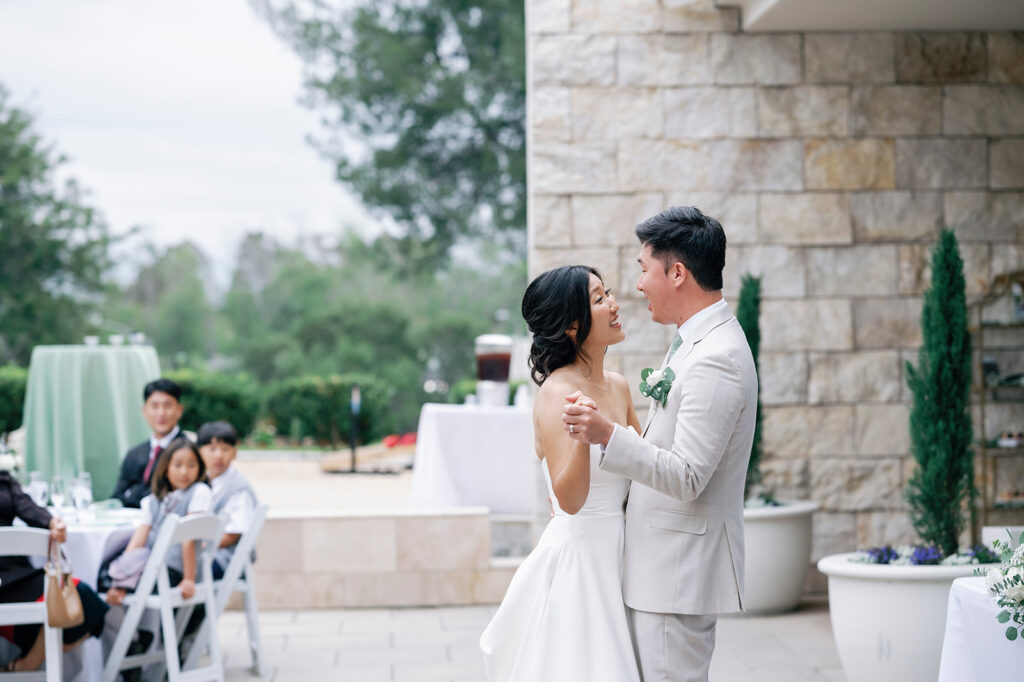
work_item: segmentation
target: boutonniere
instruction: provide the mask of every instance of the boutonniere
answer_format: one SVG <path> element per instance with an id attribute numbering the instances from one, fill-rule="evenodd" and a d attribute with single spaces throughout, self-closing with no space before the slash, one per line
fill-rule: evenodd
<path id="1" fill-rule="evenodd" d="M 667 396 L 675 376 L 673 369 L 666 367 L 661 370 L 655 370 L 652 368 L 645 368 L 641 373 L 641 382 L 639 386 L 640 391 L 643 396 L 652 398 L 661 403 L 664 407 L 667 400 Z"/>

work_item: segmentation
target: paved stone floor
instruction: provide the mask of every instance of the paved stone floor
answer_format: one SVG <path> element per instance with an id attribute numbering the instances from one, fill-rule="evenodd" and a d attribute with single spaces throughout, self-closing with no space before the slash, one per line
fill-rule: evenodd
<path id="1" fill-rule="evenodd" d="M 267 674 L 264 680 L 283 682 L 357 681 L 362 682 L 483 682 L 485 678 L 476 640 L 496 607 L 474 607 L 343 610 L 266 611 L 260 614 Z M 710 676 L 711 682 L 843 682 L 844 678 L 833 642 L 826 602 L 810 601 L 795 612 L 781 616 L 719 619 L 718 641 Z M 228 680 L 258 680 L 250 671 L 243 613 L 234 611 L 224 614 L 220 627 Z"/>

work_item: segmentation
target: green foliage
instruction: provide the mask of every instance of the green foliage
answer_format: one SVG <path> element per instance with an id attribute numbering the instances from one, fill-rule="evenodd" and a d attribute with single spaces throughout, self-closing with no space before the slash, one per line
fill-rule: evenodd
<path id="1" fill-rule="evenodd" d="M 908 384 L 913 395 L 910 417 L 911 450 L 917 465 L 905 491 L 910 517 L 916 531 L 925 544 L 938 546 L 946 556 L 958 550 L 959 536 L 966 523 L 965 503 L 973 497 L 973 456 L 971 451 L 972 425 L 968 407 L 971 378 L 971 343 L 968 330 L 963 263 L 953 231 L 943 231 L 933 252 L 931 265 L 932 285 L 925 294 L 921 320 L 923 344 L 919 350 L 917 368 L 907 363 Z"/>
<path id="2" fill-rule="evenodd" d="M 106 225 L 97 213 L 83 203 L 82 194 L 75 182 L 67 180 L 61 188 L 56 187 L 56 170 L 65 160 L 47 147 L 33 130 L 33 116 L 10 105 L 8 91 L 0 86 L 0 275 L 0 361 L 27 365 L 33 346 L 38 344 L 77 343 L 89 329 L 88 319 L 98 296 L 104 289 L 103 276 L 110 264 L 108 249 L 111 240 Z"/>
<path id="3" fill-rule="evenodd" d="M 427 372 L 453 386 L 461 379 L 474 375 L 473 338 L 490 329 L 494 310 L 516 306 L 526 276 L 521 264 L 482 271 L 454 267 L 436 276 L 400 277 L 392 264 L 384 265 L 372 246 L 355 237 L 346 237 L 336 244 L 318 244 L 317 257 L 283 247 L 260 235 L 249 235 L 243 242 L 230 289 L 221 312 L 226 331 L 220 353 L 238 359 L 241 368 L 265 384 L 305 375 L 369 374 L 378 382 L 397 389 L 390 394 L 389 422 L 394 433 L 415 430 L 421 405 L 426 399 L 445 400 L 443 396 L 427 396 L 422 389 Z M 281 435 L 290 434 L 290 424 L 278 423 Z"/>
<path id="4" fill-rule="evenodd" d="M 446 261 L 452 246 L 465 238 L 498 241 L 519 260 L 525 255 L 525 44 L 524 3 L 520 0 L 364 0 L 344 2 L 254 0 L 254 4 L 306 63 L 307 104 L 321 111 L 327 135 L 316 143 L 322 153 L 336 163 L 336 178 L 356 190 L 365 205 L 377 208 L 399 224 L 400 236 L 380 238 L 377 245 L 429 270 Z"/>
<path id="5" fill-rule="evenodd" d="M 449 390 L 447 402 L 453 404 L 464 404 L 467 396 L 471 394 L 475 394 L 477 382 L 476 378 L 470 378 L 457 381 Z M 509 382 L 509 405 L 513 404 L 515 394 L 518 388 L 523 385 L 529 385 L 527 381 L 518 380 Z"/>
<path id="6" fill-rule="evenodd" d="M 389 402 L 396 387 L 381 384 L 380 380 L 364 375 L 305 376 L 284 381 L 272 387 L 267 399 L 266 416 L 276 426 L 278 434 L 287 434 L 294 438 L 312 437 L 319 443 L 337 448 L 343 442 L 349 442 L 352 425 L 350 401 L 353 384 L 360 387 L 361 403 L 358 421 L 358 438 L 361 443 L 374 441 L 392 432 L 392 422 L 389 418 Z"/>
<path id="7" fill-rule="evenodd" d="M 736 314 L 737 319 L 743 330 L 754 358 L 755 369 L 759 369 L 760 326 L 759 321 L 761 294 L 761 278 L 745 274 L 742 279 Z M 754 437 L 746 476 L 744 497 L 749 498 L 753 489 L 763 481 L 760 466 L 762 455 L 762 409 L 760 397 L 758 397 L 756 413 Z M 760 396 L 760 380 L 757 394 Z"/>
<path id="8" fill-rule="evenodd" d="M 21 427 L 22 421 L 28 370 L 12 365 L 0 366 L 0 434 L 7 433 Z"/>
<path id="9" fill-rule="evenodd" d="M 185 409 L 180 423 L 183 429 L 195 431 L 205 422 L 220 420 L 225 420 L 234 426 L 240 438 L 244 438 L 251 432 L 260 408 L 259 387 L 254 380 L 243 374 L 224 374 L 194 369 L 183 369 L 164 373 L 165 377 L 177 382 L 182 388 L 182 403 Z"/>

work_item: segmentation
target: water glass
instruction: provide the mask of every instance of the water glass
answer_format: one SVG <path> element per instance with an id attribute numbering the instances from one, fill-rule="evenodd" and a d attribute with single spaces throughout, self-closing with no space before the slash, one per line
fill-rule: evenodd
<path id="1" fill-rule="evenodd" d="M 91 484 L 91 477 L 88 472 L 82 472 L 74 481 L 71 492 L 72 503 L 80 518 L 83 513 L 87 511 L 93 502 L 93 498 Z"/>
<path id="2" fill-rule="evenodd" d="M 49 484 L 43 479 L 41 471 L 32 471 L 29 476 L 28 493 L 30 497 L 37 506 L 46 508 L 49 498 Z"/>
<path id="3" fill-rule="evenodd" d="M 50 487 L 50 496 L 58 516 L 60 515 L 60 511 L 64 505 L 66 498 L 66 489 L 64 480 L 62 476 L 55 476 L 52 480 Z"/>

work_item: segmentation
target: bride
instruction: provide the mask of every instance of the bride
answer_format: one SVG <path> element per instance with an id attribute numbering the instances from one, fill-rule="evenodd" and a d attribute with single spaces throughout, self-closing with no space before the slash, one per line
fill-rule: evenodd
<path id="1" fill-rule="evenodd" d="M 490 682 L 542 682 L 546 680 L 587 680 L 591 682 L 639 682 L 621 590 L 624 527 L 623 504 L 629 480 L 598 469 L 599 449 L 571 439 L 562 422 L 562 406 L 587 394 L 614 422 L 641 430 L 625 378 L 603 368 L 606 348 L 625 339 L 618 317 L 619 306 L 595 269 L 584 266 L 566 266 L 542 273 L 526 288 L 521 311 L 533 336 L 530 363 L 532 377 L 539 386 L 533 415 L 537 456 L 541 459 L 554 514 L 535 548 L 515 574 L 503 602 L 479 640 Z"/>

